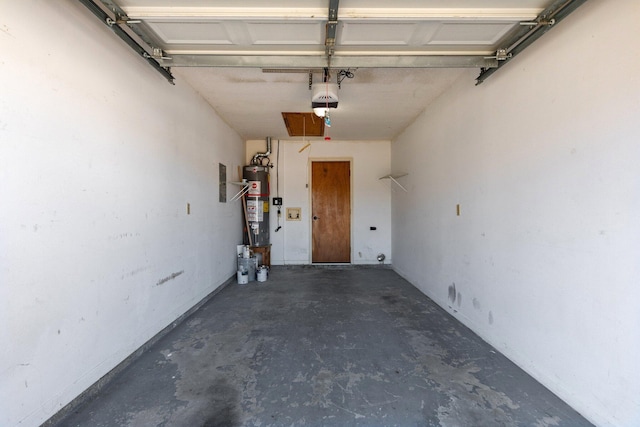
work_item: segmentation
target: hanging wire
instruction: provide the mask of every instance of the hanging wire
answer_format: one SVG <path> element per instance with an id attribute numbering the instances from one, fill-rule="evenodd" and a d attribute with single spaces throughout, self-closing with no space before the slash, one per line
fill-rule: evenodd
<path id="1" fill-rule="evenodd" d="M 303 115 L 303 143 L 305 142 L 306 132 L 306 116 Z M 308 142 L 300 149 L 299 149 L 298 153 L 300 153 L 306 149 L 306 148 L 310 147 L 311 143 L 309 142 Z"/>
<path id="2" fill-rule="evenodd" d="M 337 75 L 337 79 L 338 87 L 341 88 L 341 84 L 344 79 L 347 78 L 351 79 L 354 78 L 354 74 L 349 67 L 347 70 L 343 69 L 339 71 Z"/>
<path id="3" fill-rule="evenodd" d="M 279 197 L 279 183 L 280 185 L 279 178 L 280 158 L 280 142 L 279 138 L 277 142 L 276 161 L 276 197 Z"/>
<path id="4" fill-rule="evenodd" d="M 326 100 L 325 115 L 324 119 L 326 127 L 331 127 L 331 120 L 329 111 L 329 79 L 327 78 L 325 82 L 326 86 L 326 91 L 325 102 Z"/>
<path id="5" fill-rule="evenodd" d="M 326 84 L 326 102 L 325 115 L 324 119 L 325 123 L 326 134 L 324 138 L 327 141 L 331 139 L 330 135 L 329 134 L 329 130 L 331 126 L 331 120 L 329 110 L 329 79 L 327 75 L 327 78 L 325 82 Z"/>
<path id="6" fill-rule="evenodd" d="M 279 198 L 279 186 L 280 184 L 279 179 L 280 157 L 280 142 L 279 138 L 277 142 L 276 161 L 276 197 Z M 280 224 L 281 218 L 281 209 L 282 207 L 280 203 L 277 208 L 277 227 L 274 232 L 278 232 L 282 227 Z"/>

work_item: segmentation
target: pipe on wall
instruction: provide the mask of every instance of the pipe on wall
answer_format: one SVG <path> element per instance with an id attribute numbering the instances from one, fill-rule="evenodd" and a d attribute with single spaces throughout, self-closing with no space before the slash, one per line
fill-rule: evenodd
<path id="1" fill-rule="evenodd" d="M 256 153 L 253 157 L 251 161 L 252 166 L 253 165 L 262 165 L 262 162 L 264 158 L 268 158 L 268 157 L 271 153 L 271 137 L 266 137 L 266 152 L 262 153 Z"/>

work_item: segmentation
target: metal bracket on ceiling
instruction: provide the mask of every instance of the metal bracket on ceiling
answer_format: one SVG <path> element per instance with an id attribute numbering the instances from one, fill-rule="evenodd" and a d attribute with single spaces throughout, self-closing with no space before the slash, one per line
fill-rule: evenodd
<path id="1" fill-rule="evenodd" d="M 157 48 L 153 48 L 128 26 L 131 24 L 136 24 L 136 20 L 130 20 L 120 9 L 116 9 L 114 5 L 107 0 L 78 0 L 83 4 L 121 39 L 132 49 L 148 62 L 154 69 L 159 72 L 167 79 L 169 83 L 174 84 L 174 78 L 169 67 L 163 67 L 158 63 L 156 59 L 165 59 L 162 51 L 158 52 Z"/>
<path id="2" fill-rule="evenodd" d="M 331 75 L 330 74 L 330 69 L 327 67 L 325 67 L 323 73 L 323 83 L 328 83 L 330 79 Z"/>
<path id="3" fill-rule="evenodd" d="M 512 57 L 512 54 L 507 52 L 507 48 L 502 48 L 497 50 L 495 55 L 493 56 L 485 57 L 485 59 L 494 59 L 498 61 L 504 61 Z"/>
<path id="4" fill-rule="evenodd" d="M 328 20 L 326 24 L 325 49 L 325 53 L 330 66 L 330 61 L 335 51 L 336 38 L 338 19 L 338 8 L 339 0 L 330 0 L 328 15 Z"/>
<path id="5" fill-rule="evenodd" d="M 522 26 L 527 26 L 531 27 L 540 26 L 551 26 L 555 24 L 556 23 L 555 19 L 549 19 L 551 20 L 530 21 L 525 21 L 518 23 Z"/>
<path id="6" fill-rule="evenodd" d="M 126 25 L 135 24 L 139 24 L 143 21 L 139 20 L 133 20 L 120 16 L 118 16 L 115 20 L 109 17 L 107 17 L 105 21 L 107 25 L 111 27 L 114 25 L 123 25 L 128 24 Z"/>
<path id="7" fill-rule="evenodd" d="M 160 48 L 154 47 L 152 49 L 152 54 L 151 56 L 155 59 L 168 60 L 173 59 L 170 57 L 165 55 L 164 51 Z"/>
<path id="8" fill-rule="evenodd" d="M 477 86 L 507 63 L 514 57 L 533 43 L 555 25 L 570 14 L 580 6 L 586 2 L 586 0 L 556 0 L 548 7 L 534 20 L 520 23 L 522 28 L 506 43 L 507 48 L 500 49 L 496 52 L 496 56 L 490 58 L 497 60 L 498 66 L 494 68 L 481 68 L 480 74 L 475 81 Z"/>

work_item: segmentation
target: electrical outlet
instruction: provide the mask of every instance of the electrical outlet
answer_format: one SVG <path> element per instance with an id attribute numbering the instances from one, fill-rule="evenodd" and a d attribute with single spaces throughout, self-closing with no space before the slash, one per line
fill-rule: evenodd
<path id="1" fill-rule="evenodd" d="M 301 219 L 301 208 L 287 208 L 286 211 L 286 217 L 287 221 L 300 221 Z"/>

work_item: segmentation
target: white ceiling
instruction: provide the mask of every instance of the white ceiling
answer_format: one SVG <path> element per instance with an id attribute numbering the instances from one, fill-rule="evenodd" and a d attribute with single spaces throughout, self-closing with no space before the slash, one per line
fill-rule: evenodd
<path id="1" fill-rule="evenodd" d="M 355 78 L 344 80 L 338 93 L 339 105 L 331 114 L 332 127 L 327 131 L 334 140 L 388 140 L 394 138 L 428 105 L 457 79 L 464 69 L 491 66 L 497 61 L 485 58 L 493 56 L 507 37 L 521 27 L 520 22 L 534 20 L 551 1 L 547 0 L 397 0 L 391 1 L 340 0 L 337 15 L 335 47 L 330 48 L 330 64 L 325 43 L 330 0 L 250 0 L 246 1 L 200 0 L 153 0 L 109 0 L 123 10 L 129 19 L 140 21 L 130 26 L 165 53 L 160 65 L 171 67 L 176 79 L 188 82 L 207 100 L 223 119 L 245 139 L 259 139 L 269 136 L 279 139 L 289 138 L 280 112 L 311 112 L 311 95 L 308 69 L 317 70 L 312 74 L 314 82 L 322 82 L 321 69 L 329 65 L 334 83 L 337 71 L 350 68 Z M 263 68 L 277 69 L 284 72 L 263 72 Z"/>

